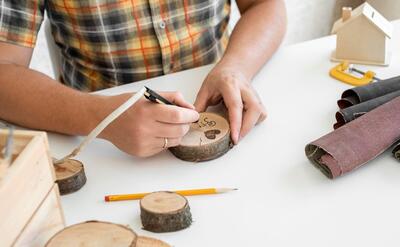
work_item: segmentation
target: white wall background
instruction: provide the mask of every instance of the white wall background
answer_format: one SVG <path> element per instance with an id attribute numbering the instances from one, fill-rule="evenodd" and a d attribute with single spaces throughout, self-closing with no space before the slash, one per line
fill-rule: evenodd
<path id="1" fill-rule="evenodd" d="M 354 8 L 364 2 L 364 0 L 285 0 L 286 4 L 288 19 L 288 29 L 284 44 L 291 44 L 316 38 L 330 34 L 331 28 L 335 20 L 340 17 L 342 7 L 349 6 Z M 390 20 L 392 20 L 400 18 L 400 0 L 366 0 L 374 7 Z M 241 17 L 234 4 L 232 11 L 232 25 Z"/>
<path id="2" fill-rule="evenodd" d="M 286 4 L 288 19 L 287 33 L 284 42 L 285 45 L 291 44 L 317 38 L 322 36 L 329 35 L 333 22 L 339 17 L 342 6 L 350 6 L 355 7 L 365 1 L 363 0 L 285 0 Z M 48 51 L 46 38 L 42 27 L 39 36 L 32 60 L 31 67 L 52 76 L 54 75 L 53 70 Z M 400 18 L 400 0 L 367 0 L 379 11 L 390 20 L 392 20 Z M 235 4 L 233 4 L 231 23 L 232 28 L 240 17 L 240 15 Z"/>

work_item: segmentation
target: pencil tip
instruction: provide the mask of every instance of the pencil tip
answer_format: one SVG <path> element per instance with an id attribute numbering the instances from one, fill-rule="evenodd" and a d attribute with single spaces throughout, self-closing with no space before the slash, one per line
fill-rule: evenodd
<path id="1" fill-rule="evenodd" d="M 235 191 L 239 189 L 237 188 L 221 188 L 216 190 L 220 193 L 224 193 L 232 191 Z"/>

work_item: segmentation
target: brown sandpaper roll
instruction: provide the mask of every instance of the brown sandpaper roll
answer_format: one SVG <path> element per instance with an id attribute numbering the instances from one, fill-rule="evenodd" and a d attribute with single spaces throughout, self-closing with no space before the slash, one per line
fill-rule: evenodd
<path id="1" fill-rule="evenodd" d="M 312 142 L 306 146 L 305 151 L 306 155 L 310 161 L 328 177 L 332 179 L 351 171 L 361 166 L 376 157 L 387 149 L 398 140 L 400 139 L 400 97 L 396 98 L 364 115 L 328 134 Z"/>

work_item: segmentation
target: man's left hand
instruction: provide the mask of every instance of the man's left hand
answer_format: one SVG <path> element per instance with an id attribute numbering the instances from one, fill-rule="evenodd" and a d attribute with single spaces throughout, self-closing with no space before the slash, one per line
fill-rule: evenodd
<path id="1" fill-rule="evenodd" d="M 231 133 L 231 137 L 235 145 L 257 124 L 265 120 L 267 115 L 266 110 L 254 88 L 252 87 L 251 82 L 243 73 L 235 69 L 218 67 L 218 64 L 209 74 L 203 83 L 196 100 L 195 105 L 197 111 L 202 112 L 206 110 L 208 106 L 218 104 L 222 99 L 228 110 Z"/>

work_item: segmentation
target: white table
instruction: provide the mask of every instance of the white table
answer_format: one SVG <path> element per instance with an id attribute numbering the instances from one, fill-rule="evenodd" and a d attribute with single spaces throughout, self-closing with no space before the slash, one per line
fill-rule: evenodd
<path id="1" fill-rule="evenodd" d="M 303 150 L 307 143 L 332 130 L 337 99 L 348 86 L 328 77 L 328 71 L 334 65 L 328 60 L 334 45 L 334 37 L 328 37 L 280 49 L 276 55 L 262 70 L 253 82 L 268 109 L 269 119 L 254 129 L 242 142 L 223 157 L 206 163 L 194 164 L 180 161 L 167 152 L 148 159 L 138 159 L 122 153 L 111 144 L 97 139 L 77 158 L 85 163 L 88 182 L 80 191 L 62 198 L 66 219 L 68 224 L 94 219 L 130 225 L 137 232 L 162 239 L 177 247 L 232 246 L 400 246 L 400 165 L 388 153 L 358 170 L 333 181 L 328 179 L 308 162 Z M 207 187 L 239 187 L 239 192 L 211 196 L 189 197 L 194 223 L 189 229 L 174 233 L 154 234 L 141 230 L 138 201 L 131 201 L 107 203 L 103 202 L 103 195 L 110 194 Z M 146 84 L 157 90 L 179 90 L 192 102 L 202 82 L 211 66 L 199 68 L 150 80 Z M 375 70 L 382 79 L 400 74 L 400 56 L 398 52 L 400 45 L 400 22 L 396 22 L 395 50 L 390 67 L 366 67 Z M 50 134 L 50 145 L 53 153 L 57 158 L 67 153 L 79 142 L 79 138 Z M 111 89 L 106 92 L 112 94 L 136 90 L 145 84 L 141 82 Z"/>

